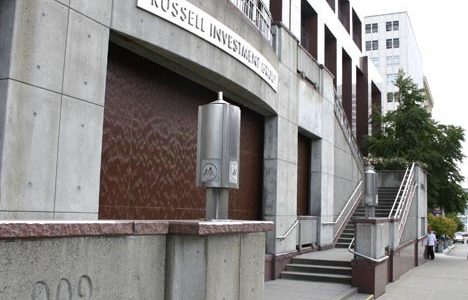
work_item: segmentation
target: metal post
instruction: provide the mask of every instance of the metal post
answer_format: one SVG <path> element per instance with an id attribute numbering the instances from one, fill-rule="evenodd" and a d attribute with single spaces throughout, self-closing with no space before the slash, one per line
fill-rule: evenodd
<path id="1" fill-rule="evenodd" d="M 228 206 L 229 190 L 221 188 L 206 188 L 206 219 L 209 220 L 224 219 L 228 219 Z"/>

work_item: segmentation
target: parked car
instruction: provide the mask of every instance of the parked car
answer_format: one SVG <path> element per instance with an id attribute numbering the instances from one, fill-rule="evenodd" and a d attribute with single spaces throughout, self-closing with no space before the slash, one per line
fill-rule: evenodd
<path id="1" fill-rule="evenodd" d="M 461 242 L 459 243 L 464 243 L 464 239 L 463 234 L 462 232 L 459 232 L 455 233 L 455 234 L 453 239 L 454 243 Z"/>

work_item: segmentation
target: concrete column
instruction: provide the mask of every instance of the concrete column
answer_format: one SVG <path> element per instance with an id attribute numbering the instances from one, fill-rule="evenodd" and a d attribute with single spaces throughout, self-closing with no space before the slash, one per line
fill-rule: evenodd
<path id="1" fill-rule="evenodd" d="M 359 253 L 375 259 L 382 258 L 385 254 L 385 248 L 389 246 L 389 224 L 388 220 L 372 219 L 364 219 L 362 220 L 356 220 L 356 237 L 355 244 L 356 242 L 355 250 Z"/>
<path id="2" fill-rule="evenodd" d="M 374 259 L 382 259 L 386 254 L 385 248 L 389 245 L 389 220 L 376 218 L 372 219 L 364 219 L 356 220 L 356 238 L 355 251 L 360 254 L 367 256 Z M 379 262 L 355 255 L 355 259 L 351 261 L 352 269 L 352 285 L 358 288 L 358 292 L 363 293 L 369 293 L 373 294 L 377 297 L 385 292 L 385 286 L 388 282 L 387 278 L 389 265 L 389 259 L 384 259 Z"/>
<path id="3" fill-rule="evenodd" d="M 0 2 L 0 17 L 2 28 L 8 29 L 0 39 L 0 65 L 7 66 L 0 71 L 0 126 L 4 134 L 1 141 L 1 150 L 2 161 L 0 173 L 1 178 L 0 219 L 97 219 L 98 213 L 101 146 L 106 73 L 111 1 L 65 1 L 43 0 L 31 1 L 18 0 Z"/>
<path id="4" fill-rule="evenodd" d="M 266 120 L 265 131 L 264 176 L 264 219 L 275 223 L 274 232 L 267 234 L 267 253 L 279 253 L 295 251 L 297 239 L 295 229 L 286 239 L 280 240 L 275 237 L 284 235 L 297 219 L 297 125 L 286 120 L 280 117 L 274 117 Z"/>
<path id="5" fill-rule="evenodd" d="M 322 105 L 322 139 L 320 145 L 321 146 L 320 177 L 321 192 L 320 199 L 320 230 L 318 243 L 323 247 L 330 247 L 333 241 L 333 233 L 334 229 L 333 225 L 324 225 L 323 222 L 333 222 L 335 213 L 334 208 L 335 157 L 335 126 L 330 126 L 330 120 L 335 120 L 334 107 L 334 95 L 333 78 L 329 73 L 322 70 L 323 74 L 323 91 L 324 101 Z"/>
<path id="6" fill-rule="evenodd" d="M 237 299 L 242 300 L 259 299 L 263 298 L 264 276 L 265 231 L 270 230 L 273 225 L 269 222 L 214 222 L 182 221 L 180 222 L 171 222 L 170 227 L 171 234 L 167 240 L 166 279 L 165 300 L 185 299 L 198 300 Z"/>

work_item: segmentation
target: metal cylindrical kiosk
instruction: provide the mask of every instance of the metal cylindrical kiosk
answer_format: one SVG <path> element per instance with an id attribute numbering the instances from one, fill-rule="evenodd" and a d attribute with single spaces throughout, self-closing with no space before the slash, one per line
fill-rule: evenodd
<path id="1" fill-rule="evenodd" d="M 377 178 L 377 174 L 372 166 L 368 166 L 365 172 L 365 190 L 364 203 L 366 211 L 366 217 L 375 217 L 375 208 L 378 204 L 378 195 Z"/>
<path id="2" fill-rule="evenodd" d="M 206 105 L 199 106 L 198 111 L 197 159 L 197 169 L 196 178 L 197 186 L 206 188 L 206 218 L 210 220 L 217 219 L 228 219 L 228 208 L 229 188 L 238 188 L 239 184 L 239 156 L 240 134 L 240 123 L 241 117 L 240 108 L 223 100 L 222 92 L 219 92 L 217 100 Z"/>

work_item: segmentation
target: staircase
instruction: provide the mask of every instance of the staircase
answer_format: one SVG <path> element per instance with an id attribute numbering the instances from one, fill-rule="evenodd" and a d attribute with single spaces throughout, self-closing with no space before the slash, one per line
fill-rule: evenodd
<path id="1" fill-rule="evenodd" d="M 375 208 L 375 217 L 384 218 L 388 217 L 393 205 L 398 192 L 399 187 L 379 187 L 378 194 L 378 204 Z M 337 248 L 348 248 L 349 245 L 354 237 L 355 228 L 355 224 L 349 222 L 345 228 L 339 238 L 335 246 Z M 356 217 L 361 218 L 365 217 L 365 206 L 360 205 L 355 211 L 352 217 Z M 395 204 L 398 205 L 398 202 Z"/>
<path id="2" fill-rule="evenodd" d="M 327 258 L 323 259 L 326 256 L 306 257 L 296 257 L 286 266 L 286 270 L 281 273 L 280 278 L 306 281 L 329 282 L 347 284 L 351 284 L 351 264 L 352 254 L 346 250 L 341 248 L 347 248 L 354 237 L 355 229 L 355 224 L 349 222 L 341 234 L 336 244 L 334 249 L 317 252 L 328 252 Z M 380 187 L 378 193 L 379 197 L 378 204 L 375 209 L 375 217 L 388 217 L 396 196 L 398 192 L 398 188 L 394 188 Z M 352 217 L 365 217 L 365 210 L 364 206 L 358 206 Z M 320 255 L 320 253 L 315 254 Z"/>
<path id="3" fill-rule="evenodd" d="M 351 242 L 355 235 L 355 224 L 353 223 L 348 222 L 348 223 L 338 239 L 337 243 L 335 244 L 335 248 L 348 248 Z M 356 217 L 356 211 L 353 215 L 353 217 Z M 361 208 L 359 207 L 355 210 L 357 211 Z"/>
<path id="4" fill-rule="evenodd" d="M 351 265 L 350 261 L 339 261 L 315 259 L 297 258 L 293 258 L 291 262 L 287 265 L 286 270 L 281 273 L 281 279 L 291 279 L 307 281 L 332 282 L 337 283 L 351 284 Z"/>

